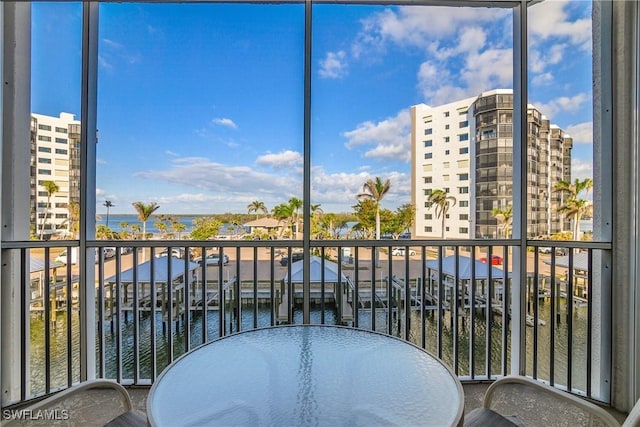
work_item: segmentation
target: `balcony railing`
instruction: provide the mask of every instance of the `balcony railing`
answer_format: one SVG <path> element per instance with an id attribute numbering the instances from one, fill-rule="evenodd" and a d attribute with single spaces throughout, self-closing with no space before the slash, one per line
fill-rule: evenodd
<path id="1" fill-rule="evenodd" d="M 593 382 L 600 364 L 594 345 L 603 323 L 594 308 L 606 303 L 604 282 L 594 273 L 596 262 L 610 253 L 608 245 L 585 242 L 532 242 L 525 254 L 526 274 L 518 273 L 518 248 L 512 240 L 436 241 L 397 240 L 365 241 L 349 240 L 311 241 L 306 253 L 302 241 L 89 241 L 85 254 L 78 254 L 77 242 L 15 242 L 4 245 L 11 261 L 18 264 L 21 273 L 20 348 L 20 402 L 79 382 L 82 360 L 95 360 L 96 376 L 127 384 L 148 385 L 176 358 L 201 344 L 238 331 L 287 323 L 325 323 L 372 329 L 407 339 L 442 359 L 465 381 L 489 380 L 510 373 L 511 359 L 520 356 L 525 374 L 598 401 L 609 394 Z M 95 352 L 90 358 L 82 357 L 81 309 L 83 286 L 95 293 L 95 306 L 85 307 L 94 314 Z M 521 323 L 509 316 L 518 302 L 522 308 L 526 325 L 520 354 L 513 353 L 511 336 Z M 521 283 L 520 276 L 527 279 L 519 288 L 522 301 L 513 301 L 514 283 Z M 66 260 L 58 256 L 65 249 Z"/>

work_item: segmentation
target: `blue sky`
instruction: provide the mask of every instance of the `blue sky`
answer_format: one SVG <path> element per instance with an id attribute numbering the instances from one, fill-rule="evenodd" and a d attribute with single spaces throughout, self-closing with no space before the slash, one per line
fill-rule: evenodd
<path id="1" fill-rule="evenodd" d="M 97 213 L 102 213 L 104 200 L 113 201 L 112 213 L 133 213 L 132 201 L 157 202 L 161 207 L 158 213 L 202 213 L 245 212 L 250 201 L 262 200 L 269 209 L 293 196 L 302 197 L 304 7 L 300 5 L 267 5 L 114 3 L 101 5 L 99 34 Z M 423 102 L 434 106 L 479 94 L 485 90 L 512 87 L 512 12 L 506 9 L 316 5 L 313 12 L 312 91 L 312 203 L 321 205 L 326 212 L 349 212 L 365 180 L 377 176 L 391 180 L 392 188 L 382 205 L 391 209 L 410 201 L 410 106 Z M 592 167 L 591 22 L 591 2 L 549 1 L 530 7 L 530 86 L 529 101 L 574 137 L 574 178 L 590 176 Z M 33 4 L 32 57 L 32 112 L 56 116 L 62 111 L 79 115 L 81 5 L 77 3 Z"/>

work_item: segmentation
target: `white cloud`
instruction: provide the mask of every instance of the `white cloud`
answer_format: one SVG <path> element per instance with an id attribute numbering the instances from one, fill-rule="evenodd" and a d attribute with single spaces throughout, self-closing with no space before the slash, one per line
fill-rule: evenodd
<path id="1" fill-rule="evenodd" d="M 104 165 L 109 163 L 105 160 L 101 158 L 97 158 L 96 161 L 97 165 L 98 164 Z"/>
<path id="2" fill-rule="evenodd" d="M 268 153 L 257 158 L 256 163 L 258 165 L 271 167 L 275 169 L 296 168 L 302 165 L 303 161 L 302 155 L 298 152 L 290 150 L 286 150 L 279 153 Z"/>
<path id="3" fill-rule="evenodd" d="M 510 13 L 506 10 L 500 9 L 461 7 L 427 7 L 405 6 L 395 10 L 387 9 L 368 18 L 363 21 L 363 30 L 359 35 L 353 49 L 356 55 L 363 53 L 372 48 L 376 50 L 384 47 L 385 43 L 393 43 L 406 46 L 428 47 L 434 37 L 443 38 L 453 35 L 459 29 L 478 28 L 477 26 L 484 22 L 495 22 Z M 463 39 L 469 42 L 472 34 L 469 30 L 465 30 Z M 476 46 L 479 40 L 475 40 L 471 46 Z"/>
<path id="4" fill-rule="evenodd" d="M 459 36 L 458 51 L 461 52 L 476 52 L 480 50 L 485 46 L 487 35 L 485 31 L 479 27 L 476 26 L 472 27 L 466 27 L 461 29 Z"/>
<path id="5" fill-rule="evenodd" d="M 356 195 L 362 192 L 364 183 L 369 179 L 373 179 L 377 176 L 384 180 L 389 179 L 391 183 L 391 189 L 382 202 L 382 207 L 393 210 L 401 204 L 410 203 L 411 199 L 410 188 L 410 174 L 395 171 L 387 172 L 378 171 L 375 173 L 371 172 L 345 173 L 327 173 L 322 167 L 314 167 L 311 173 L 311 192 L 314 203 L 321 203 L 324 210 L 330 212 L 351 211 L 351 207 L 357 203 Z"/>
<path id="6" fill-rule="evenodd" d="M 546 116 L 551 118 L 555 116 L 558 112 L 563 111 L 573 112 L 579 110 L 584 103 L 590 101 L 589 95 L 583 92 L 570 97 L 565 96 L 556 98 L 547 103 L 535 103 L 536 107 Z"/>
<path id="7" fill-rule="evenodd" d="M 554 65 L 560 63 L 564 58 L 565 51 L 569 46 L 564 43 L 557 43 L 559 44 L 554 44 L 534 47 L 530 49 L 528 58 L 529 66 L 529 70 L 534 73 L 541 73 L 545 71 L 549 65 Z"/>
<path id="8" fill-rule="evenodd" d="M 571 173 L 571 181 L 574 181 L 576 179 L 584 180 L 586 178 L 593 178 L 593 162 L 577 158 L 572 158 Z"/>
<path id="9" fill-rule="evenodd" d="M 191 203 L 195 202 L 202 203 L 207 203 L 219 201 L 221 197 L 208 194 L 200 193 L 181 193 L 181 194 L 169 196 L 162 196 L 158 198 L 158 204 L 162 205 L 162 204 L 185 203 Z"/>
<path id="10" fill-rule="evenodd" d="M 348 72 L 348 66 L 346 62 L 346 54 L 343 50 L 336 52 L 328 52 L 325 59 L 319 61 L 320 63 L 320 68 L 318 72 L 320 77 L 336 79 L 346 76 Z"/>
<path id="11" fill-rule="evenodd" d="M 237 129 L 237 126 L 232 119 L 226 118 L 215 118 L 212 120 L 212 124 L 218 125 L 231 128 L 233 129 Z"/>
<path id="12" fill-rule="evenodd" d="M 570 125 L 565 129 L 566 133 L 573 138 L 574 143 L 584 143 L 591 144 L 593 141 L 593 122 L 586 122 L 577 124 L 574 125 Z"/>
<path id="13" fill-rule="evenodd" d="M 169 193 L 175 188 L 172 183 L 192 189 L 185 191 L 178 191 L 174 194 L 159 194 L 154 200 L 160 204 L 163 211 L 174 211 L 200 213 L 205 212 L 244 211 L 248 203 L 259 197 L 270 208 L 279 203 L 285 202 L 292 196 L 301 197 L 302 189 L 302 178 L 298 173 L 260 172 L 250 166 L 232 166 L 212 161 L 206 158 L 188 157 L 175 159 L 168 169 L 139 172 L 135 173 L 136 177 L 152 180 L 163 188 L 165 193 Z M 365 181 L 376 176 L 392 181 L 392 189 L 383 202 L 384 207 L 394 209 L 401 204 L 410 202 L 410 177 L 408 173 L 393 171 L 362 171 L 350 173 L 327 173 L 322 167 L 316 166 L 311 171 L 311 185 L 312 203 L 319 203 L 327 212 L 347 212 L 357 203 L 356 195 L 361 192 Z"/>
<path id="14" fill-rule="evenodd" d="M 406 109 L 399 112 L 395 117 L 391 117 L 378 122 L 368 121 L 358 124 L 356 128 L 341 134 L 348 140 L 345 146 L 350 149 L 362 146 L 368 147 L 372 146 L 374 147 L 366 150 L 364 156 L 368 158 L 385 159 L 394 159 L 404 161 L 409 161 L 411 156 L 410 147 L 410 111 Z"/>
<path id="15" fill-rule="evenodd" d="M 559 38 L 568 39 L 572 45 L 577 47 L 585 51 L 590 51 L 591 47 L 591 18 L 587 17 L 571 20 L 567 9 L 571 2 L 557 0 L 559 1 L 544 1 L 529 8 L 529 24 L 528 28 L 530 40 L 534 44 L 538 41 L 544 41 L 553 38 Z"/>
<path id="16" fill-rule="evenodd" d="M 179 155 L 177 153 L 170 150 L 165 150 L 165 154 L 172 157 L 178 157 Z"/>
<path id="17" fill-rule="evenodd" d="M 465 52 L 466 57 L 462 58 L 464 66 L 456 72 L 455 68 L 447 61 L 437 63 L 433 61 L 427 61 L 422 63 L 417 74 L 418 87 L 430 105 L 438 105 L 476 95 L 489 89 L 500 88 L 510 88 L 512 84 L 512 49 L 489 48 L 482 51 L 475 51 Z"/>
<path id="18" fill-rule="evenodd" d="M 460 73 L 461 78 L 465 83 L 468 89 L 467 94 L 474 95 L 479 93 L 488 89 L 511 87 L 513 75 L 513 56 L 512 49 L 508 48 L 503 49 L 497 48 L 491 48 L 478 53 L 472 53 L 467 56 L 465 67 Z"/>
<path id="19" fill-rule="evenodd" d="M 215 162 L 206 158 L 196 157 L 175 158 L 168 169 L 137 172 L 133 176 L 182 185 L 192 188 L 196 188 L 215 193 L 219 192 L 225 194 L 242 194 L 246 193 L 259 194 L 289 193 L 291 188 L 300 187 L 301 183 L 299 176 L 273 174 L 261 172 L 250 166 L 233 166 Z"/>
<path id="20" fill-rule="evenodd" d="M 106 195 L 106 191 L 105 190 L 100 188 L 96 188 L 96 197 L 99 197 L 97 198 L 104 196 L 105 193 Z"/>
<path id="21" fill-rule="evenodd" d="M 546 72 L 546 73 L 535 75 L 531 80 L 532 85 L 538 86 L 542 86 L 549 85 L 554 81 L 554 77 L 552 73 L 550 72 Z"/>
<path id="22" fill-rule="evenodd" d="M 98 62 L 101 67 L 105 69 L 111 70 L 114 68 L 112 64 L 103 56 L 102 55 L 98 55 Z"/>

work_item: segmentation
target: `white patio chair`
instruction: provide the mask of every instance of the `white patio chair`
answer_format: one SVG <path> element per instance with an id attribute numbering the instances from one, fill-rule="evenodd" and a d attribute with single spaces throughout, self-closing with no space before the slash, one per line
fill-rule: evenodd
<path id="1" fill-rule="evenodd" d="M 619 427 L 620 423 L 608 412 L 597 405 L 579 397 L 552 387 L 530 378 L 519 376 L 507 376 L 496 381 L 490 385 L 485 394 L 482 407 L 474 409 L 465 416 L 464 426 L 469 427 L 489 426 L 493 427 L 522 426 L 598 426 Z"/>
<path id="2" fill-rule="evenodd" d="M 97 426 L 102 425 L 110 427 L 138 427 L 147 426 L 147 419 L 144 413 L 134 410 L 130 395 L 123 386 L 112 380 L 97 379 L 80 383 L 29 406 L 19 408 L 22 413 L 31 416 L 36 416 L 46 410 L 57 408 L 63 408 L 69 419 L 63 425 L 71 424 L 76 425 L 90 425 Z M 95 395 L 93 400 L 88 396 L 88 392 L 93 389 L 103 389 L 116 391 L 120 399 L 120 414 L 114 417 L 108 416 L 102 420 L 98 419 L 110 410 L 109 406 L 113 406 L 110 401 L 95 401 Z M 8 426 L 30 425 L 56 425 L 54 420 L 44 420 L 44 423 L 27 418 L 16 419 L 2 424 Z M 95 409 L 95 404 L 101 407 Z M 98 397 L 104 399 L 103 394 Z"/>

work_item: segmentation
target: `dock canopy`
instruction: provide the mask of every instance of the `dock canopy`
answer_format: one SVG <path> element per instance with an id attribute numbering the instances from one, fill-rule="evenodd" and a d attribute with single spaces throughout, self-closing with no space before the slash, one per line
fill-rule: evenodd
<path id="1" fill-rule="evenodd" d="M 475 260 L 475 280 L 488 279 L 489 273 L 489 268 L 491 268 L 491 273 L 492 279 L 499 279 L 504 278 L 504 270 L 493 266 L 486 262 Z M 457 279 L 467 280 L 471 280 L 471 273 L 472 263 L 470 258 L 465 256 L 458 256 L 459 263 Z M 443 257 L 442 262 L 443 275 L 448 276 L 455 277 L 456 275 L 455 265 L 456 259 L 455 255 Z M 426 261 L 426 267 L 432 271 L 439 272 L 439 264 L 438 260 Z M 511 274 L 509 271 L 508 275 L 510 278 Z"/>
<path id="2" fill-rule="evenodd" d="M 322 258 L 317 256 L 312 256 L 310 259 L 310 283 L 319 283 L 323 280 L 322 273 Z M 338 263 L 324 259 L 324 283 L 338 283 Z M 303 267 L 304 259 L 291 263 L 291 283 L 303 283 Z M 345 283 L 349 281 L 344 274 L 340 274 L 342 278 L 341 282 Z M 288 282 L 288 272 L 284 277 L 283 281 Z"/>
<path id="3" fill-rule="evenodd" d="M 168 275 L 169 266 L 171 266 L 171 282 L 181 279 L 185 270 L 185 260 L 174 257 L 161 256 L 163 257 L 153 258 L 154 276 L 155 283 L 167 283 Z M 147 261 L 138 265 L 137 270 L 137 281 L 140 283 L 151 283 L 151 261 Z M 134 267 L 120 273 L 120 281 L 127 283 L 133 282 Z M 200 267 L 198 263 L 188 262 L 187 267 L 190 273 Z M 116 281 L 116 274 L 106 279 L 106 282 L 112 283 Z"/>
<path id="4" fill-rule="evenodd" d="M 30 266 L 30 273 L 42 271 L 45 269 L 45 263 L 43 259 L 32 257 L 31 256 L 29 260 Z M 66 264 L 57 261 L 49 262 L 49 268 L 56 268 L 66 266 Z"/>
<path id="5" fill-rule="evenodd" d="M 573 258 L 573 269 L 578 270 L 589 271 L 588 258 L 588 252 L 580 252 L 575 254 Z M 559 256 L 555 258 L 555 266 L 563 268 L 569 268 L 569 255 L 565 256 Z M 551 259 L 545 259 L 543 263 L 550 265 L 551 263 Z"/>

